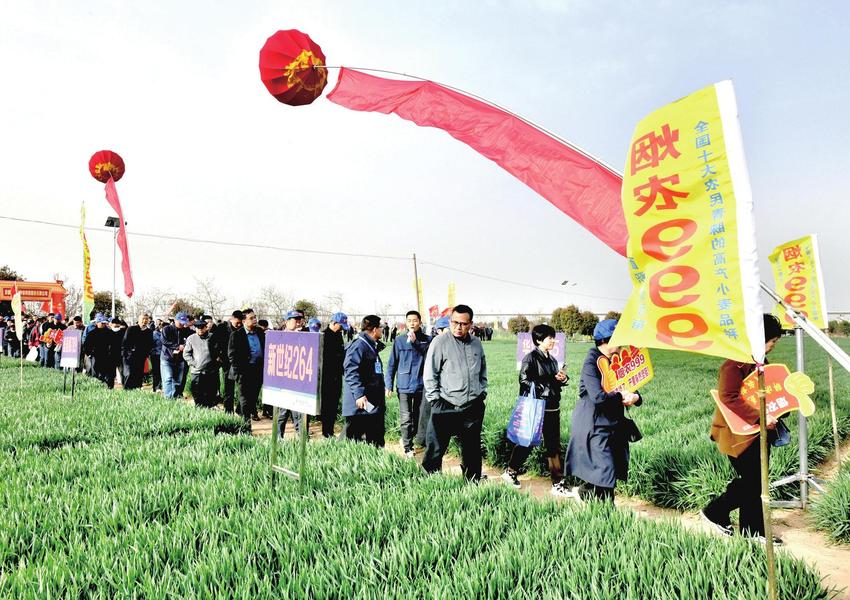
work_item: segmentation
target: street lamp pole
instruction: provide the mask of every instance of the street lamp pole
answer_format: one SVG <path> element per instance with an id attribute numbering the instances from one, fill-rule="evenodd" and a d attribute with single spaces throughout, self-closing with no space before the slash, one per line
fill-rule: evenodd
<path id="1" fill-rule="evenodd" d="M 111 227 L 114 229 L 113 240 L 113 274 L 111 302 L 111 319 L 116 317 L 115 311 L 116 293 L 116 257 L 117 235 L 120 225 L 118 217 L 108 217 L 105 224 L 106 227 Z"/>

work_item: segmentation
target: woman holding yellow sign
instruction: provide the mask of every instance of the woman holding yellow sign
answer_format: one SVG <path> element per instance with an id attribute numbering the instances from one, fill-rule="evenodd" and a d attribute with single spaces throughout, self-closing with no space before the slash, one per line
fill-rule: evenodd
<path id="1" fill-rule="evenodd" d="M 750 402 L 741 391 L 745 379 L 757 369 L 755 364 L 726 360 L 720 368 L 717 395 L 718 403 L 711 426 L 711 439 L 717 444 L 718 450 L 729 457 L 730 462 L 737 475 L 728 485 L 724 493 L 714 499 L 701 511 L 701 515 L 723 536 L 733 536 L 730 515 L 731 511 L 739 508 L 739 530 L 742 535 L 751 536 L 764 542 L 764 522 L 760 495 L 761 489 L 760 449 L 758 442 L 758 428 L 754 428 L 754 434 L 742 435 L 734 432 L 724 417 L 720 407 L 721 403 L 751 426 L 759 424 L 759 404 Z M 775 316 L 764 313 L 765 356 L 772 350 L 782 334 L 781 324 Z M 778 438 L 777 429 L 778 420 L 773 415 L 767 414 L 768 444 L 774 444 Z M 774 544 L 781 544 L 783 540 L 774 536 Z M 779 430 L 787 434 L 784 425 L 780 425 Z"/>
<path id="2" fill-rule="evenodd" d="M 566 456 L 566 473 L 584 481 L 573 493 L 581 500 L 593 498 L 613 502 L 616 480 L 626 480 L 628 471 L 630 439 L 636 441 L 638 434 L 634 425 L 625 415 L 625 407 L 641 405 L 642 399 L 639 393 L 627 391 L 606 391 L 606 385 L 603 381 L 603 366 L 607 369 L 607 361 L 619 349 L 609 344 L 617 323 L 615 319 L 606 319 L 597 324 L 593 332 L 596 347 L 589 350 L 581 371 L 578 402 L 573 412 L 571 434 Z"/>

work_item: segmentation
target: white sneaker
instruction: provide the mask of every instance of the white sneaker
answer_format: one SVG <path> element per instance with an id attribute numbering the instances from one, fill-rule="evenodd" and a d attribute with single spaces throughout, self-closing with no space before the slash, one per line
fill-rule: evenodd
<path id="1" fill-rule="evenodd" d="M 558 497 L 574 497 L 573 493 L 561 482 L 559 482 L 552 485 L 551 492 L 550 490 L 551 495 Z"/>
<path id="2" fill-rule="evenodd" d="M 413 459 L 414 457 L 414 451 L 412 450 L 407 450 L 409 451 L 405 451 L 405 457 L 409 459 Z"/>
<path id="3" fill-rule="evenodd" d="M 521 485 L 519 481 L 516 473 L 513 473 L 506 469 L 501 476 L 502 479 L 516 489 L 520 489 Z"/>

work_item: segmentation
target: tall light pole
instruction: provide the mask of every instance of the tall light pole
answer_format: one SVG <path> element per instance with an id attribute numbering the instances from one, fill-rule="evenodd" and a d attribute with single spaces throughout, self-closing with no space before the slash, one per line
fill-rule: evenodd
<path id="1" fill-rule="evenodd" d="M 116 258 L 117 234 L 119 230 L 120 224 L 118 217 L 108 217 L 105 223 L 105 227 L 111 227 L 114 229 L 113 242 L 113 274 L 111 304 L 111 318 L 115 318 L 116 278 Z"/>
<path id="2" fill-rule="evenodd" d="M 565 296 L 568 301 L 569 297 L 567 288 L 574 287 L 578 284 L 575 281 L 571 282 L 568 280 L 564 280 L 561 284 L 561 286 L 565 287 Z"/>

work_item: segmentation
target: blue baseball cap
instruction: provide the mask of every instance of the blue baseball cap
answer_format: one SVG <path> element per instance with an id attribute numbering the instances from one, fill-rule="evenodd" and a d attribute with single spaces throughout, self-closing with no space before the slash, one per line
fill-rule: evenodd
<path id="1" fill-rule="evenodd" d="M 314 317 L 309 320 L 307 324 L 308 328 L 311 332 L 319 332 L 321 329 L 321 321 L 317 318 Z"/>
<path id="2" fill-rule="evenodd" d="M 285 320 L 288 320 L 294 318 L 304 318 L 304 315 L 302 311 L 296 310 L 291 310 L 287 312 L 285 316 Z"/>
<path id="3" fill-rule="evenodd" d="M 109 319 L 102 313 L 97 313 L 95 317 L 95 322 L 98 323 L 109 323 Z"/>
<path id="4" fill-rule="evenodd" d="M 178 312 L 176 316 L 175 317 L 175 321 L 179 322 L 184 325 L 188 325 L 190 321 L 190 317 L 184 312 Z"/>
<path id="5" fill-rule="evenodd" d="M 610 338 L 613 334 L 618 323 L 617 319 L 606 319 L 599 322 L 595 327 L 593 331 L 593 339 L 597 341 L 604 339 Z"/>
<path id="6" fill-rule="evenodd" d="M 348 317 L 345 313 L 341 312 L 337 312 L 332 315 L 330 319 L 332 322 L 336 322 L 342 326 L 343 330 L 347 331 L 351 328 L 348 323 Z"/>
<path id="7" fill-rule="evenodd" d="M 437 329 L 444 329 L 449 327 L 450 321 L 448 316 L 444 316 L 437 319 L 434 326 Z"/>
<path id="8" fill-rule="evenodd" d="M 60 313 L 56 313 L 54 316 L 55 319 L 61 321 L 62 319 L 62 314 Z"/>

